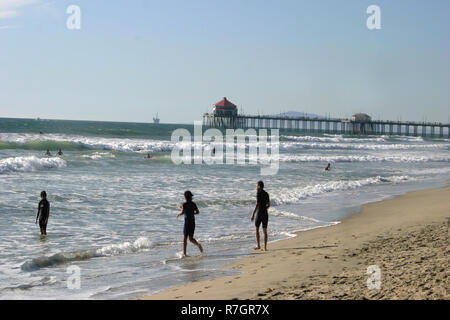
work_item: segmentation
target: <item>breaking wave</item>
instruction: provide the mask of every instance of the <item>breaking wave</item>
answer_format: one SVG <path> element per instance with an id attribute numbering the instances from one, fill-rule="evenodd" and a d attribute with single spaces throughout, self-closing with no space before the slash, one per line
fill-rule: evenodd
<path id="1" fill-rule="evenodd" d="M 290 204 L 296 203 L 307 198 L 337 191 L 343 191 L 360 188 L 366 186 L 387 183 L 397 183 L 414 180 L 408 176 L 396 176 L 384 177 L 378 176 L 364 179 L 349 181 L 333 181 L 320 184 L 312 185 L 299 188 L 284 188 L 277 191 L 272 195 L 271 203 L 275 205 Z"/>
<path id="2" fill-rule="evenodd" d="M 400 156 L 390 155 L 332 155 L 328 156 L 312 155 L 290 155 L 280 154 L 279 159 L 283 162 L 353 162 L 446 162 L 450 161 L 450 156 L 429 154 L 427 155 L 404 155 Z"/>
<path id="3" fill-rule="evenodd" d="M 150 249 L 152 247 L 152 243 L 147 237 L 141 237 L 133 242 L 127 242 L 105 246 L 100 248 L 58 253 L 51 256 L 46 256 L 33 259 L 22 264 L 20 268 L 24 271 L 32 271 L 47 267 L 49 267 L 76 261 L 80 261 L 87 260 L 92 258 L 108 256 L 113 256 L 133 253 Z"/>
<path id="4" fill-rule="evenodd" d="M 45 158 L 39 158 L 35 156 L 29 156 L 25 157 L 16 157 L 8 158 L 0 160 L 0 174 L 4 173 L 13 172 L 29 172 L 47 169 L 57 168 L 61 168 L 66 166 L 66 161 L 62 159 L 57 157 Z"/>
<path id="5" fill-rule="evenodd" d="M 122 152 L 162 152 L 171 151 L 173 145 L 170 141 L 146 139 L 105 138 L 97 137 L 72 136 L 68 135 L 50 134 L 44 135 L 32 134 L 0 133 L 0 149 L 14 149 L 37 150 L 56 150 L 60 148 L 65 151 L 76 150 L 104 150 Z"/>
<path id="6" fill-rule="evenodd" d="M 340 143 L 322 143 L 312 142 L 308 143 L 302 142 L 283 142 L 280 144 L 280 148 L 288 150 L 293 149 L 308 149 L 345 150 L 399 150 L 422 149 L 432 149 L 447 148 L 450 146 L 447 144 L 375 144 L 347 143 L 348 144 Z"/>

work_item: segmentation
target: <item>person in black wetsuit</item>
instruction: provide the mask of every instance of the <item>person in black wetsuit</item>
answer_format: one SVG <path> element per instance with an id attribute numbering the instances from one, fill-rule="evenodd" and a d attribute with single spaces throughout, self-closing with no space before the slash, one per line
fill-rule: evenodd
<path id="1" fill-rule="evenodd" d="M 263 228 L 264 240 L 264 251 L 267 251 L 267 239 L 268 211 L 267 209 L 270 207 L 270 200 L 269 195 L 264 189 L 264 185 L 263 181 L 258 181 L 256 188 L 257 192 L 257 202 L 254 210 L 251 216 L 251 221 L 254 221 L 255 217 L 255 213 L 257 212 L 257 215 L 255 223 L 256 231 L 255 229 L 257 246 L 253 249 L 257 250 L 261 249 L 260 242 L 260 237 L 259 228 L 262 223 Z"/>
<path id="2" fill-rule="evenodd" d="M 184 194 L 186 201 L 182 206 L 182 212 L 178 213 L 177 218 L 184 214 L 185 216 L 184 230 L 183 249 L 183 256 L 186 256 L 187 240 L 188 236 L 190 241 L 194 244 L 198 246 L 200 252 L 203 252 L 203 249 L 200 243 L 197 242 L 194 237 L 195 225 L 195 216 L 193 215 L 200 214 L 196 204 L 192 201 L 193 195 L 190 191 L 186 191 Z"/>
<path id="3" fill-rule="evenodd" d="M 331 163 L 328 163 L 327 168 L 326 166 L 325 171 L 330 171 L 331 169 Z"/>
<path id="4" fill-rule="evenodd" d="M 42 191 L 40 195 L 41 197 L 41 201 L 40 201 L 38 206 L 38 210 L 35 223 L 37 224 L 38 219 L 39 217 L 39 223 L 41 234 L 42 235 L 47 235 L 46 230 L 47 225 L 50 211 L 50 205 L 47 199 L 47 195 L 45 191 Z"/>

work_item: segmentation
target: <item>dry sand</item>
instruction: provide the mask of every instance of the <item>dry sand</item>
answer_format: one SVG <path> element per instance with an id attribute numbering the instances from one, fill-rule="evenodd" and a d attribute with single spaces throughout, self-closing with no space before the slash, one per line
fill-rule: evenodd
<path id="1" fill-rule="evenodd" d="M 232 264 L 228 267 L 243 272 L 238 275 L 196 282 L 168 289 L 161 293 L 143 297 L 138 299 L 292 299 L 449 299 L 449 256 L 448 233 L 450 222 L 450 186 L 445 188 L 413 192 L 388 200 L 365 205 L 361 212 L 343 221 L 337 225 L 298 233 L 297 237 L 269 244 L 267 252 L 257 252 Z M 368 277 L 367 268 L 371 265 L 377 265 L 381 272 L 381 289 L 368 289 L 367 284 Z"/>

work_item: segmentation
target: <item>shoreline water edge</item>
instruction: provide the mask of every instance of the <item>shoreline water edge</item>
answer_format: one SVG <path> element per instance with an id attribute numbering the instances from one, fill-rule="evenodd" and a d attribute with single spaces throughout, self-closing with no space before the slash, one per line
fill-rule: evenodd
<path id="1" fill-rule="evenodd" d="M 234 275 L 199 281 L 166 289 L 158 293 L 135 298 L 139 300 L 193 300 L 268 299 L 449 299 L 448 232 L 450 223 L 450 208 L 448 200 L 450 195 L 450 186 L 446 187 L 409 192 L 391 199 L 365 204 L 360 212 L 349 217 L 335 225 L 296 233 L 295 238 L 281 240 L 270 243 L 268 252 L 255 252 L 225 267 L 239 272 Z"/>

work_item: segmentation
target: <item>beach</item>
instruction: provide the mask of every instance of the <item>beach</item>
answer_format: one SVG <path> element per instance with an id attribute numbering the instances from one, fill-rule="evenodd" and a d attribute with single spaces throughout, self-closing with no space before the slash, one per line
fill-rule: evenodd
<path id="1" fill-rule="evenodd" d="M 220 277 L 235 276 L 242 270 L 248 273 L 257 266 L 224 268 L 253 253 L 254 244 L 254 223 L 249 220 L 256 201 L 256 181 L 263 180 L 271 202 L 268 234 L 271 242 L 269 253 L 251 255 L 260 264 L 277 252 L 289 263 L 292 254 L 285 250 L 271 251 L 281 245 L 278 240 L 292 239 L 293 252 L 298 260 L 292 260 L 292 267 L 298 274 L 310 276 L 318 266 L 305 264 L 304 258 L 318 253 L 331 258 L 323 260 L 330 269 L 317 274 L 328 274 L 347 262 L 333 258 L 346 240 L 327 235 L 333 230 L 340 230 L 349 223 L 346 219 L 358 213 L 363 205 L 389 199 L 409 192 L 447 187 L 450 176 L 450 140 L 436 137 L 307 134 L 280 130 L 279 144 L 279 169 L 276 175 L 260 176 L 264 164 L 175 164 L 170 157 L 175 144 L 171 139 L 172 133 L 181 127 L 193 133 L 193 125 L 98 122 L 60 120 L 0 119 L 0 192 L 3 196 L 0 201 L 0 235 L 0 299 L 128 299 L 160 293 L 169 288 Z M 196 218 L 195 238 L 206 249 L 203 257 L 196 246 L 187 244 L 188 259 L 182 258 L 183 218 L 176 218 L 186 190 L 192 192 L 200 213 Z M 51 208 L 46 238 L 41 240 L 39 227 L 35 223 L 36 211 L 43 189 L 47 193 Z M 281 286 L 259 282 L 259 272 L 254 284 L 246 286 L 252 291 L 237 297 L 270 297 L 272 293 L 262 296 L 268 287 L 275 289 Z M 67 290 L 68 267 L 79 267 L 82 273 L 80 290 Z M 281 267 L 278 261 L 266 264 L 264 268 L 284 277 L 292 273 L 287 271 L 277 272 Z M 332 245 L 341 241 L 339 248 L 307 249 L 312 246 Z M 361 277 L 366 277 L 367 266 L 364 261 Z M 241 283 L 230 278 L 232 288 Z M 206 151 L 210 144 L 204 140 L 202 146 Z M 316 234 L 320 241 L 309 239 Z M 324 170 L 329 162 L 332 170 Z M 47 149 L 54 156 L 45 156 Z M 56 155 L 60 148 L 64 155 Z M 233 293 L 225 298 L 235 298 Z M 250 145 L 242 145 L 249 151 Z"/>
<path id="2" fill-rule="evenodd" d="M 443 299 L 449 299 L 449 256 L 448 233 L 450 221 L 450 186 L 442 188 L 411 192 L 391 199 L 364 205 L 362 211 L 333 226 L 325 227 L 297 233 L 295 238 L 269 243 L 267 252 L 258 251 L 226 267 L 241 272 L 235 275 L 195 282 L 171 288 L 156 294 L 143 296 L 138 299 L 180 299 L 184 300 L 233 299 Z M 371 285 L 373 274 L 367 274 L 369 266 L 376 266 L 380 270 L 379 288 L 368 288 L 368 278 Z"/>

